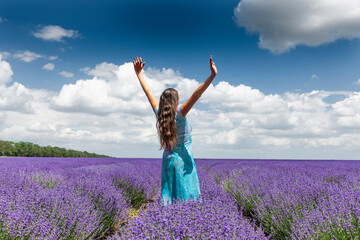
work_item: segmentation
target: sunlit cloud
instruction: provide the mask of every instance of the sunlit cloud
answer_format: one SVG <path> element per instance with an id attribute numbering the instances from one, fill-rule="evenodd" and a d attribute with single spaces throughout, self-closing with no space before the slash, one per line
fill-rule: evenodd
<path id="1" fill-rule="evenodd" d="M 50 70 L 50 71 L 54 70 L 55 66 L 53 63 L 48 63 L 46 64 L 41 68 L 45 70 Z"/>
<path id="2" fill-rule="evenodd" d="M 13 55 L 14 58 L 17 58 L 25 62 L 31 62 L 40 58 L 45 58 L 45 56 L 40 54 L 36 53 L 26 50 L 27 51 L 20 52 L 16 54 Z"/>
<path id="3" fill-rule="evenodd" d="M 248 32 L 259 34 L 259 42 L 258 44 L 260 48 L 267 49 L 276 54 L 283 53 L 292 49 L 299 45 L 313 46 L 313 47 L 333 42 L 339 39 L 349 39 L 360 38 L 360 2 L 357 0 L 346 0 L 348 1 L 336 0 L 331 1 L 325 0 L 295 0 L 291 1 L 275 0 L 271 1 L 263 0 L 242 0 L 234 10 L 234 19 L 239 27 L 244 27 Z"/>
<path id="4" fill-rule="evenodd" d="M 46 59 L 50 60 L 54 60 L 58 59 L 58 56 L 48 56 L 48 58 Z"/>
<path id="5" fill-rule="evenodd" d="M 10 82 L 12 78 L 13 72 L 10 65 L 7 61 L 2 60 L 2 53 L 0 53 L 0 86 L 4 85 L 9 82 Z"/>
<path id="6" fill-rule="evenodd" d="M 72 78 L 74 75 L 74 73 L 65 71 L 63 71 L 59 72 L 60 75 L 66 78 Z"/>
<path id="7" fill-rule="evenodd" d="M 0 87 L 0 109 L 2 109 L 0 133 L 3 139 L 32 141 L 41 144 L 49 144 L 86 150 L 91 145 L 92 151 L 118 156 L 131 155 L 130 149 L 134 146 L 148 149 L 147 156 L 157 156 L 158 142 L 155 125 L 155 116 L 134 72 L 132 63 L 125 63 L 121 65 L 106 62 L 98 64 L 94 67 L 86 67 L 82 70 L 87 74 L 88 78 L 77 80 L 73 83 L 63 85 L 59 92 L 37 89 L 30 89 L 16 82 L 10 84 L 12 73 L 10 64 L 1 59 L 0 66 L 0 77 L 3 83 Z M 359 149 L 360 129 L 360 92 L 330 92 L 326 91 L 296 92 L 289 92 L 282 94 L 266 94 L 259 90 L 242 84 L 234 85 L 222 80 L 216 84 L 211 84 L 199 101 L 202 106 L 201 110 L 196 103 L 187 116 L 193 127 L 192 136 L 199 156 L 205 156 L 211 152 L 216 158 L 224 155 L 224 149 L 231 149 L 232 153 L 239 157 L 256 156 L 259 150 L 271 157 L 277 151 L 287 152 L 289 158 L 303 156 L 305 150 L 321 153 L 324 158 L 332 156 L 326 154 L 326 148 L 336 149 L 339 153 Z M 170 68 L 148 68 L 142 73 L 157 99 L 165 88 L 173 87 L 179 90 L 180 103 L 184 103 L 201 82 L 183 77 L 181 73 Z M 324 100 L 332 95 L 343 95 L 343 99 L 330 104 Z M 216 156 L 216 149 L 221 152 Z"/>
<path id="8" fill-rule="evenodd" d="M 37 38 L 43 39 L 45 41 L 56 41 L 60 42 L 64 40 L 64 38 L 75 38 L 79 36 L 79 32 L 75 30 L 68 30 L 63 28 L 63 27 L 56 25 L 49 25 L 41 28 L 34 32 L 33 31 L 33 35 Z"/>

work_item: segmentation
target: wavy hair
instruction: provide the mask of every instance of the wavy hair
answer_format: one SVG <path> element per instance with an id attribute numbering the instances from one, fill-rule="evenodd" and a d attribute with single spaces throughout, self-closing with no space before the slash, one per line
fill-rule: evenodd
<path id="1" fill-rule="evenodd" d="M 171 150 L 176 146 L 177 126 L 175 121 L 175 117 L 178 103 L 179 99 L 177 90 L 173 88 L 168 88 L 163 91 L 160 97 L 159 106 L 157 114 L 157 119 L 156 126 L 160 141 L 160 149 Z"/>

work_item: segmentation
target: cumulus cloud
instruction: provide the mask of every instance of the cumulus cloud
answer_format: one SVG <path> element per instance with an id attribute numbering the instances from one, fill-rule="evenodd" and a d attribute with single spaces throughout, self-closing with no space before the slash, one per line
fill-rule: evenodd
<path id="1" fill-rule="evenodd" d="M 116 73 L 118 66 L 115 66 L 117 65 L 111 63 L 103 62 L 103 63 L 96 65 L 94 69 L 87 67 L 79 70 L 81 71 L 89 75 L 89 76 L 93 76 L 99 78 L 110 80 L 114 80 L 116 77 Z"/>
<path id="2" fill-rule="evenodd" d="M 360 79 L 359 79 L 353 83 L 356 85 L 360 85 Z"/>
<path id="3" fill-rule="evenodd" d="M 46 64 L 41 68 L 43 69 L 52 71 L 53 69 L 54 71 L 55 65 L 52 63 L 48 63 Z"/>
<path id="4" fill-rule="evenodd" d="M 8 52 L 4 51 L 5 52 L 0 52 L 0 59 L 5 59 L 11 56 L 12 55 Z"/>
<path id="5" fill-rule="evenodd" d="M 69 72 L 65 71 L 62 71 L 58 73 L 60 74 L 60 75 L 66 78 L 70 78 L 74 76 L 74 73 Z"/>
<path id="6" fill-rule="evenodd" d="M 3 60 L 2 59 L 2 53 L 0 53 L 0 86 L 4 85 L 9 82 L 10 82 L 13 74 L 11 67 L 9 63 Z"/>
<path id="7" fill-rule="evenodd" d="M 200 110 L 195 107 L 188 115 L 192 120 L 194 138 L 203 147 L 208 146 L 229 146 L 240 149 L 254 149 L 258 148 L 267 149 L 318 148 L 331 145 L 334 140 L 327 145 L 325 139 L 342 139 L 346 132 L 346 128 L 353 127 L 358 123 L 358 116 L 360 112 L 355 106 L 360 104 L 356 102 L 355 93 L 339 92 L 314 91 L 306 93 L 289 92 L 282 95 L 276 94 L 264 94 L 259 90 L 241 84 L 236 87 L 225 81 L 221 81 L 215 85 L 211 85 L 199 101 L 207 106 L 206 110 Z M 96 115 L 100 117 L 127 113 L 133 116 L 143 117 L 148 116 L 151 110 L 146 98 L 142 92 L 131 63 L 126 63 L 119 66 L 109 63 L 100 63 L 93 68 L 87 67 L 80 70 L 90 75 L 90 79 L 79 80 L 74 84 L 64 85 L 60 93 L 52 98 L 51 105 L 54 110 L 68 112 L 82 112 Z M 165 88 L 173 87 L 179 90 L 180 102 L 184 102 L 192 93 L 200 83 L 193 79 L 188 79 L 172 69 L 159 69 L 147 68 L 143 73 L 157 99 Z M 344 100 L 331 105 L 324 100 L 331 95 L 344 95 Z M 338 113 L 340 111 L 349 112 L 354 119 L 341 119 L 350 116 Z M 357 147 L 349 142 L 347 146 Z M 129 131 L 124 131 L 125 136 Z"/>
<path id="8" fill-rule="evenodd" d="M 233 110 L 249 112 L 258 113 L 270 113 L 279 111 L 283 111 L 287 107 L 287 103 L 278 95 L 265 95 L 257 89 L 252 89 L 251 87 L 243 85 L 234 86 L 225 81 L 221 81 L 215 86 L 211 85 L 207 91 L 204 94 L 200 101 L 209 104 L 209 107 L 214 108 L 221 108 L 229 110 Z"/>
<path id="9" fill-rule="evenodd" d="M 48 56 L 48 58 L 46 59 L 50 60 L 54 60 L 58 59 L 58 56 Z"/>
<path id="10" fill-rule="evenodd" d="M 209 92 L 205 92 L 200 101 L 207 104 L 217 114 L 197 111 L 196 115 L 203 120 L 194 127 L 202 130 L 196 133 L 203 144 L 215 145 L 219 144 L 224 146 L 230 145 L 248 149 L 254 148 L 269 149 L 283 149 L 296 149 L 317 148 L 320 152 L 323 148 L 333 146 L 334 142 L 343 143 L 350 149 L 356 149 L 357 142 L 344 137 L 351 130 L 352 134 L 360 137 L 360 107 L 360 94 L 351 92 L 337 92 L 315 91 L 307 93 L 286 93 L 282 95 L 266 95 L 255 89 L 242 85 L 234 86 L 226 82 L 221 82 L 214 86 L 210 86 Z M 344 95 L 344 100 L 329 104 L 324 100 L 331 95 Z M 227 123 L 228 127 L 219 127 L 215 122 L 220 117 L 219 113 L 225 117 L 223 121 Z M 206 130 L 212 127 L 221 131 L 216 133 Z M 340 150 L 343 145 L 338 145 Z"/>
<path id="11" fill-rule="evenodd" d="M 53 105 L 55 109 L 62 111 L 77 112 L 81 112 L 92 113 L 101 115 L 114 112 L 117 108 L 125 107 L 125 105 L 108 95 L 110 89 L 108 84 L 103 80 L 92 79 L 94 80 L 80 80 L 73 84 L 64 85 L 59 94 L 59 95 L 53 98 Z"/>
<path id="12" fill-rule="evenodd" d="M 342 101 L 337 102 L 333 104 L 332 105 L 333 110 L 336 115 L 340 117 L 345 116 L 357 117 L 355 116 L 360 113 L 360 94 L 359 92 L 355 93 L 357 92 L 353 93 L 353 94 L 346 98 Z"/>
<path id="13" fill-rule="evenodd" d="M 11 67 L 9 63 L 1 59 L 1 53 L 0 55 L 0 110 L 5 111 L 12 111 L 29 114 L 30 113 L 34 113 L 34 109 L 33 107 L 38 105 L 38 104 L 49 96 L 49 92 L 45 90 L 30 90 L 20 83 L 16 82 L 9 86 L 7 86 L 10 81 L 11 83 L 13 73 Z"/>
<path id="14" fill-rule="evenodd" d="M 16 58 L 21 60 L 25 62 L 31 62 L 33 61 L 41 58 L 46 59 L 52 61 L 58 59 L 58 56 L 48 56 L 40 54 L 27 50 L 23 51 L 18 51 L 17 53 L 1 52 L 0 53 L 2 59 L 12 58 Z"/>
<path id="15" fill-rule="evenodd" d="M 56 130 L 56 127 L 52 124 L 51 124 L 44 122 L 34 122 L 36 123 L 32 123 L 24 128 L 28 131 L 37 133 L 41 133 L 46 132 L 44 133 L 51 132 L 52 132 Z"/>
<path id="16" fill-rule="evenodd" d="M 50 92 L 43 90 L 34 89 L 30 90 L 20 83 L 16 82 L 11 85 L 7 84 L 12 81 L 13 72 L 9 63 L 1 59 L 1 53 L 0 56 L 0 109 L 2 113 L 8 115 L 5 111 L 12 111 L 20 113 L 29 114 L 34 114 L 34 107 L 38 106 L 41 102 L 46 101 L 50 94 Z"/>
<path id="17" fill-rule="evenodd" d="M 104 115 L 120 111 L 137 112 L 144 112 L 147 106 L 142 92 L 140 91 L 136 77 L 133 73 L 133 68 L 132 63 L 128 63 L 121 66 L 117 66 L 113 64 L 105 63 L 97 64 L 94 69 L 86 69 L 84 70 L 88 75 L 93 77 L 91 79 L 79 80 L 74 84 L 70 84 L 64 85 L 59 94 L 60 95 L 54 97 L 52 103 L 54 108 L 62 111 L 77 112 L 77 111 L 90 113 L 100 115 Z"/>
<path id="18" fill-rule="evenodd" d="M 53 108 L 62 111 L 75 112 L 80 111 L 100 115 L 105 115 L 121 111 L 125 111 L 140 115 L 144 115 L 148 109 L 147 99 L 142 91 L 139 83 L 134 71 L 132 63 L 126 63 L 119 66 L 112 63 L 108 63 L 104 62 L 97 65 L 93 68 L 86 67 L 80 70 L 93 78 L 88 79 L 79 80 L 74 84 L 70 84 L 64 85 L 59 94 L 53 98 L 52 104 Z M 185 100 L 199 84 L 196 80 L 184 78 L 177 72 L 170 69 L 154 69 L 150 68 L 144 71 L 144 76 L 155 95 L 158 99 L 163 90 L 168 87 L 175 87 L 179 90 L 180 100 Z"/>
<path id="19" fill-rule="evenodd" d="M 274 53 L 282 53 L 294 48 L 298 45 L 317 46 L 327 43 L 333 42 L 339 39 L 352 39 L 360 37 L 360 2 L 357 0 L 349 0 L 345 1 L 339 0 L 296 0 L 292 1 L 276 0 L 271 1 L 263 0 L 242 0 L 234 10 L 234 18 L 238 26 L 243 27 L 251 33 L 259 33 L 259 48 L 267 49 Z"/>
<path id="20" fill-rule="evenodd" d="M 194 157 L 221 157 L 244 158 L 248 157 L 271 158 L 283 157 L 288 158 L 314 157 L 329 158 L 356 158 L 360 143 L 360 92 L 338 92 L 314 91 L 302 93 L 296 92 L 289 92 L 282 94 L 265 94 L 259 90 L 242 84 L 232 85 L 224 80 L 209 87 L 200 100 L 188 114 L 192 126 Z M 155 116 L 134 72 L 132 62 L 119 65 L 104 62 L 92 67 L 87 67 L 82 70 L 87 74 L 87 78 L 78 80 L 71 84 L 65 84 L 59 92 L 37 89 L 29 89 L 16 82 L 11 85 L 0 85 L 0 134 L 3 139 L 18 141 L 23 140 L 45 145 L 55 145 L 125 157 L 134 157 L 134 152 L 140 157 L 161 157 L 155 126 Z M 143 74 L 157 99 L 165 88 L 174 87 L 179 90 L 181 104 L 188 98 L 200 83 L 194 79 L 188 79 L 172 69 L 164 69 L 146 68 Z M 343 99 L 329 104 L 326 99 L 334 95 L 342 95 Z M 11 70 L 10 64 L 0 65 L 0 69 L 4 67 Z M 11 78 L 8 73 L 8 84 Z M 143 151 L 139 152 L 140 147 Z"/>
<path id="21" fill-rule="evenodd" d="M 27 51 L 20 52 L 16 54 L 12 55 L 16 58 L 20 59 L 25 62 L 31 62 L 37 59 L 41 58 L 45 58 L 45 56 L 40 54 L 39 54 L 26 50 Z"/>
<path id="22" fill-rule="evenodd" d="M 35 32 L 33 32 L 33 35 L 37 38 L 43 39 L 45 41 L 56 41 L 60 42 L 63 41 L 64 38 L 75 38 L 79 36 L 79 32 L 75 30 L 68 30 L 63 28 L 63 27 L 56 25 L 47 25 L 49 26 L 45 26 L 39 29 Z"/>
<path id="23" fill-rule="evenodd" d="M 0 86 L 0 109 L 3 110 L 16 111 L 26 113 L 33 113 L 33 105 L 34 97 L 33 97 L 31 92 L 26 87 L 21 84 L 16 82 L 11 86 L 10 87 Z"/>
<path id="24" fill-rule="evenodd" d="M 79 71 L 84 73 L 87 74 L 89 73 L 87 72 L 89 72 L 91 68 L 89 67 L 86 67 L 79 69 Z"/>

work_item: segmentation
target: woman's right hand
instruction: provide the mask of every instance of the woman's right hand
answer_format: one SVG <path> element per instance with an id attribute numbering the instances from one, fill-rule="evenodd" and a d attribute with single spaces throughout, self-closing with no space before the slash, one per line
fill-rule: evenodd
<path id="1" fill-rule="evenodd" d="M 217 69 L 214 62 L 212 60 L 212 56 L 210 56 L 210 64 L 211 74 L 214 78 L 217 74 Z"/>
<path id="2" fill-rule="evenodd" d="M 134 69 L 137 75 L 139 75 L 145 64 L 145 62 L 142 62 L 141 56 L 140 59 L 137 57 L 135 59 L 134 57 L 133 66 L 134 64 Z"/>

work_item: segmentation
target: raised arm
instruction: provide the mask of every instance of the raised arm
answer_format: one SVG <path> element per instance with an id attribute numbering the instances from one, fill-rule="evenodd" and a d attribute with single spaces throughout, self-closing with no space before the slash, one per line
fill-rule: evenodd
<path id="1" fill-rule="evenodd" d="M 142 62 L 141 56 L 140 59 L 137 57 L 135 57 L 133 63 L 135 72 L 138 78 L 142 88 L 148 99 L 154 111 L 155 111 L 155 108 L 159 105 L 158 102 L 155 97 L 151 91 L 144 78 L 141 72 L 145 64 L 145 62 Z"/>
<path id="2" fill-rule="evenodd" d="M 205 82 L 204 82 L 196 89 L 192 95 L 185 103 L 181 105 L 181 112 L 183 116 L 184 118 L 190 110 L 197 101 L 205 91 L 211 83 L 212 81 L 215 77 L 217 73 L 217 69 L 214 62 L 212 60 L 212 56 L 210 56 L 210 63 L 211 75 L 207 78 Z"/>

